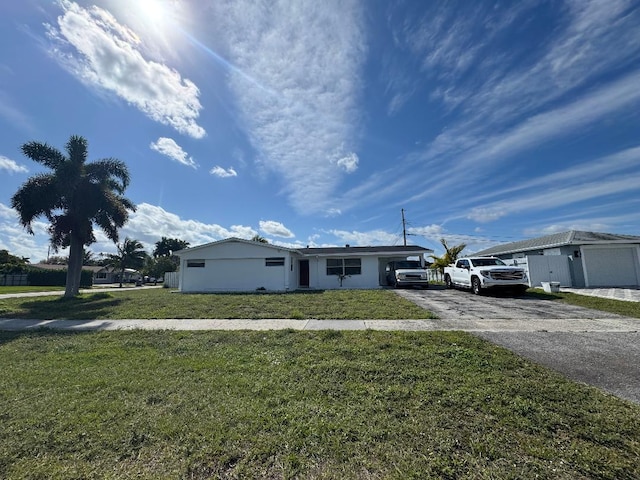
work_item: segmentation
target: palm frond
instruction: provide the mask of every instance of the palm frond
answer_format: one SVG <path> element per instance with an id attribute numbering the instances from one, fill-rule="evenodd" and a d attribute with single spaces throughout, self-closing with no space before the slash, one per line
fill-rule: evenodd
<path id="1" fill-rule="evenodd" d="M 114 158 L 108 158 L 92 162 L 86 165 L 86 174 L 92 181 L 100 183 L 104 182 L 109 184 L 110 188 L 120 193 L 124 193 L 130 182 L 130 178 L 128 170 L 125 163 Z M 118 182 L 113 180 L 120 180 Z"/>
<path id="2" fill-rule="evenodd" d="M 39 215 L 45 215 L 50 221 L 53 211 L 64 206 L 60 196 L 60 187 L 54 174 L 39 174 L 32 177 L 25 182 L 14 195 L 11 200 L 11 206 L 18 212 L 22 226 L 26 228 L 29 233 L 34 234 L 31 228 L 31 224 Z"/>
<path id="3" fill-rule="evenodd" d="M 21 149 L 24 155 L 36 162 L 55 170 L 66 161 L 65 156 L 57 149 L 45 143 L 31 141 L 22 145 Z"/>
<path id="4" fill-rule="evenodd" d="M 66 150 L 68 153 L 70 162 L 76 165 L 84 165 L 87 159 L 88 152 L 87 141 L 83 136 L 72 135 L 68 141 L 65 146 Z"/>

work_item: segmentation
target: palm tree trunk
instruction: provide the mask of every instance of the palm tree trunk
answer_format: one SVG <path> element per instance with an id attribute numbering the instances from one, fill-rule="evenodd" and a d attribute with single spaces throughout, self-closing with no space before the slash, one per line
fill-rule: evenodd
<path id="1" fill-rule="evenodd" d="M 67 298 L 78 296 L 79 292 L 83 257 L 84 251 L 83 246 L 83 242 L 75 237 L 72 232 L 70 242 L 69 259 L 67 273 L 65 292 L 64 297 Z"/>
<path id="2" fill-rule="evenodd" d="M 119 288 L 122 288 L 123 286 L 123 281 L 125 270 L 125 266 L 123 265 L 121 270 L 120 277 Z"/>

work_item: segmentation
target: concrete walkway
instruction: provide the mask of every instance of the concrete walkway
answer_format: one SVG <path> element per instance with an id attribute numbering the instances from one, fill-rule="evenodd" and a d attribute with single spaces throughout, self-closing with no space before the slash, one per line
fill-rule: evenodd
<path id="1" fill-rule="evenodd" d="M 261 330 L 291 329 L 298 330 L 320 330 L 324 329 L 343 330 L 355 330 L 442 331 L 495 332 L 636 332 L 640 330 L 640 319 L 615 316 L 608 318 L 596 318 L 490 319 L 440 319 L 418 320 L 337 320 L 253 319 L 148 319 L 104 320 L 46 320 L 0 319 L 0 329 L 13 331 L 46 328 L 60 330 L 94 331 L 107 330 L 130 330 L 134 329 L 149 330 Z"/>
<path id="2" fill-rule="evenodd" d="M 640 289 L 628 288 L 575 288 L 561 287 L 559 292 L 563 293 L 567 292 L 582 295 L 634 302 L 640 302 Z"/>

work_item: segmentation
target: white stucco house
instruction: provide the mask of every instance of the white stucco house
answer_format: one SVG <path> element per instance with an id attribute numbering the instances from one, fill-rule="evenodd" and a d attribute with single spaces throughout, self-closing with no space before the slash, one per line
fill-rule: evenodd
<path id="1" fill-rule="evenodd" d="M 205 292 L 246 292 L 259 290 L 276 291 L 289 291 L 301 289 L 366 289 L 379 288 L 386 284 L 385 269 L 388 262 L 413 257 L 424 259 L 425 254 L 431 254 L 433 250 L 418 246 L 337 247 L 321 248 L 289 248 L 236 238 L 227 239 L 174 252 L 180 257 L 179 280 L 179 290 L 186 293 Z"/>
<path id="2" fill-rule="evenodd" d="M 562 286 L 573 287 L 640 287 L 640 236 L 572 230 L 541 237 L 499 245 L 474 253 L 479 256 L 496 256 L 511 264 L 515 263 L 528 269 L 528 276 L 532 286 L 539 286 L 541 282 L 558 281 Z"/>

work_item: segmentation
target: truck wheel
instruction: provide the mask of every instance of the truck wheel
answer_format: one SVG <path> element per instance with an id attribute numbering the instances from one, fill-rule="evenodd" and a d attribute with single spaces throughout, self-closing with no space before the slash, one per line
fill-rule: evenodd
<path id="1" fill-rule="evenodd" d="M 475 295 L 480 295 L 482 287 L 481 288 L 481 283 L 478 277 L 473 277 L 472 280 L 472 290 Z"/>
<path id="2" fill-rule="evenodd" d="M 525 294 L 528 288 L 528 287 L 523 285 L 523 286 L 516 286 L 514 292 L 516 296 L 521 296 Z"/>
<path id="3" fill-rule="evenodd" d="M 446 287 L 446 288 L 450 289 L 453 288 L 453 283 L 452 283 L 450 275 L 446 274 L 444 279 Z"/>

